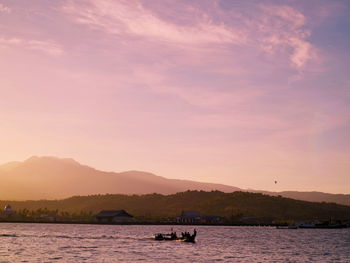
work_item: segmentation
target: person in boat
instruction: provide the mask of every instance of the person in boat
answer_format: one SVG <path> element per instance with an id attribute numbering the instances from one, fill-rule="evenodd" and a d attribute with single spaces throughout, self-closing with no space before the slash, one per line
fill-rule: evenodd
<path id="1" fill-rule="evenodd" d="M 185 231 L 186 232 L 182 232 L 181 234 L 181 238 L 184 239 L 185 239 L 189 237 L 189 233 Z"/>
<path id="2" fill-rule="evenodd" d="M 193 242 L 193 243 L 195 242 L 195 238 L 197 234 L 197 232 L 195 228 L 194 231 L 192 235 L 188 232 L 185 232 L 183 237 L 183 241 L 186 242 Z"/>
<path id="3" fill-rule="evenodd" d="M 171 235 L 171 239 L 177 239 L 177 235 L 176 232 L 172 232 Z"/>

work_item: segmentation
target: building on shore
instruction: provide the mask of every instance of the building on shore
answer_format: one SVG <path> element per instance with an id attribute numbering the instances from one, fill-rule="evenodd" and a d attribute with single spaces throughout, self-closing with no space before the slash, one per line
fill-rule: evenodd
<path id="1" fill-rule="evenodd" d="M 176 218 L 176 222 L 179 223 L 191 224 L 194 223 L 199 223 L 200 219 L 200 215 L 199 212 L 195 211 L 182 211 L 181 215 Z"/>
<path id="2" fill-rule="evenodd" d="M 218 216 L 203 216 L 197 211 L 182 211 L 181 215 L 175 218 L 175 220 L 177 223 L 188 224 L 211 224 L 220 223 L 222 219 Z"/>
<path id="3" fill-rule="evenodd" d="M 134 222 L 134 217 L 128 213 L 124 210 L 102 210 L 102 211 L 95 215 L 97 222 L 102 223 L 123 223 Z"/>
<path id="4" fill-rule="evenodd" d="M 16 220 L 21 218 L 21 216 L 14 211 L 10 205 L 6 205 L 3 210 L 3 211 L 0 212 L 0 219 L 3 220 Z"/>

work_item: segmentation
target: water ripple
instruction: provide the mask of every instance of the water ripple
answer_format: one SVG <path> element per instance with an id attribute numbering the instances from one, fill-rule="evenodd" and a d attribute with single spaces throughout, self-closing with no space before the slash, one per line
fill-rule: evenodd
<path id="1" fill-rule="evenodd" d="M 335 262 L 343 263 L 350 262 L 350 253 L 349 244 L 350 229 L 312 230 L 285 230 L 281 231 L 270 227 L 216 227 L 202 226 L 196 227 L 198 231 L 198 242 L 194 244 L 181 242 L 153 241 L 153 232 L 170 232 L 171 226 L 143 226 L 91 225 L 27 224 L 10 224 L 0 224 L 0 263 L 25 262 L 60 262 L 64 263 L 87 262 L 103 262 L 107 263 L 120 262 L 181 262 L 185 261 L 198 262 L 240 262 L 244 263 L 267 262 Z M 177 232 L 192 231 L 192 227 L 184 226 L 172 226 Z"/>

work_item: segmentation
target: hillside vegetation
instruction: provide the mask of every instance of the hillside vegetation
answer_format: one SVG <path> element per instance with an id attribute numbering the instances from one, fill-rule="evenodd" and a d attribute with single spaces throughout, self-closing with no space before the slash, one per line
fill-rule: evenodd
<path id="1" fill-rule="evenodd" d="M 42 209 L 73 213 L 88 213 L 93 214 L 105 209 L 124 209 L 136 217 L 142 219 L 162 219 L 176 217 L 184 210 L 194 210 L 198 211 L 203 215 L 215 215 L 223 217 L 229 220 L 233 220 L 246 217 L 269 218 L 280 220 L 297 220 L 316 219 L 325 220 L 330 218 L 337 219 L 350 219 L 350 206 L 339 205 L 334 203 L 320 203 L 303 201 L 280 197 L 276 197 L 257 193 L 240 192 L 226 193 L 218 191 L 204 192 L 206 191 L 187 191 L 171 195 L 152 194 L 142 195 L 103 195 L 77 196 L 61 200 L 51 201 L 0 201 L 2 207 L 9 203 L 16 211 L 27 210 L 35 210 Z"/>

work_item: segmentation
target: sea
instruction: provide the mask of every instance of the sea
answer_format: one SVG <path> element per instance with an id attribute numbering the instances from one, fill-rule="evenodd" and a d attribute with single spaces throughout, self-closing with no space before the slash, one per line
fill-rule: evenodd
<path id="1" fill-rule="evenodd" d="M 195 226 L 197 230 L 197 243 L 191 243 L 172 241 L 157 241 L 153 239 L 154 234 L 159 232 L 168 233 L 173 228 L 178 234 L 185 231 L 193 233 L 194 226 L 137 225 L 106 225 L 58 224 L 4 223 L 0 223 L 0 263 L 39 262 L 60 262 L 68 263 L 91 262 L 95 263 L 124 262 L 245 262 L 262 262 L 350 262 L 350 228 L 344 229 L 277 229 L 273 227 L 206 226 Z"/>

